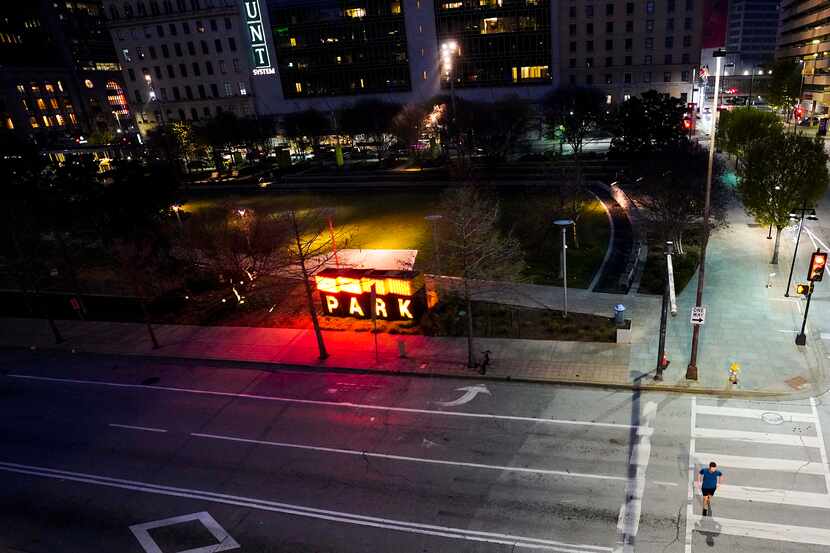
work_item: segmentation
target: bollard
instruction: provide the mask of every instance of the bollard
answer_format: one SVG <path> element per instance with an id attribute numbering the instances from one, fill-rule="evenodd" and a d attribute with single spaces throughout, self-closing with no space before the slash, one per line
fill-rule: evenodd
<path id="1" fill-rule="evenodd" d="M 618 304 L 614 306 L 614 321 L 615 325 L 620 326 L 624 326 L 625 322 L 624 320 L 624 316 L 626 308 L 623 304 Z"/>
<path id="2" fill-rule="evenodd" d="M 398 344 L 399 356 L 401 358 L 406 358 L 406 345 L 405 341 L 401 340 L 398 340 Z"/>

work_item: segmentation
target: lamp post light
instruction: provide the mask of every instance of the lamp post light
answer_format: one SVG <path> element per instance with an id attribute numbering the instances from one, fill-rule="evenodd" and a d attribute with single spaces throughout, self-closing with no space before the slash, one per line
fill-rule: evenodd
<path id="1" fill-rule="evenodd" d="M 554 221 L 555 225 L 561 228 L 562 243 L 561 256 L 561 264 L 563 279 L 563 317 L 567 317 L 568 306 L 567 299 L 567 257 L 566 253 L 567 249 L 567 243 L 566 234 L 567 228 L 574 224 L 574 221 L 570 219 L 559 219 Z"/>
<path id="2" fill-rule="evenodd" d="M 456 110 L 456 103 L 454 87 L 455 74 L 454 69 L 454 59 L 460 52 L 457 41 L 453 40 L 449 40 L 441 43 L 441 57 L 442 69 L 446 78 L 449 82 L 450 87 L 451 105 L 452 112 L 451 115 L 451 121 L 453 128 L 453 135 L 455 130 Z"/>
<path id="3" fill-rule="evenodd" d="M 710 212 L 711 188 L 715 147 L 715 141 L 718 117 L 719 93 L 722 61 L 726 54 L 724 48 L 714 51 L 713 56 L 716 60 L 715 85 L 712 112 L 712 122 L 710 133 L 707 174 L 703 223 L 703 239 L 701 249 L 695 307 L 702 307 L 703 292 L 705 277 L 705 267 L 706 253 L 710 231 Z M 686 372 L 686 379 L 697 380 L 698 374 L 697 359 L 700 325 L 693 325 L 690 360 Z"/>
<path id="4" fill-rule="evenodd" d="M 173 205 L 172 208 L 175 214 L 178 224 L 179 228 L 182 228 L 182 221 L 180 216 L 180 212 L 181 208 L 179 205 Z"/>
<path id="5" fill-rule="evenodd" d="M 785 297 L 790 297 L 789 293 L 796 259 L 802 230 L 804 223 L 805 215 L 808 220 L 814 221 L 819 220 L 814 209 L 808 209 L 804 203 L 801 208 L 789 214 L 790 218 L 799 220 L 797 237 L 794 249 L 787 285 L 785 292 Z M 809 210 L 810 214 L 806 214 Z"/>
<path id="6" fill-rule="evenodd" d="M 438 222 L 443 219 L 443 216 L 439 214 L 430 214 L 423 218 L 431 224 L 433 248 L 433 272 L 436 274 L 440 274 L 440 259 L 439 254 L 438 231 Z"/>

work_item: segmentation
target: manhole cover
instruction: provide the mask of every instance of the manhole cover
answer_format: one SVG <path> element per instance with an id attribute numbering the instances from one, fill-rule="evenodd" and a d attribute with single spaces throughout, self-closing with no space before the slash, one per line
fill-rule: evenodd
<path id="1" fill-rule="evenodd" d="M 761 418 L 765 423 L 773 425 L 778 425 L 783 424 L 784 420 L 783 416 L 778 413 L 772 412 L 766 412 L 761 415 Z"/>

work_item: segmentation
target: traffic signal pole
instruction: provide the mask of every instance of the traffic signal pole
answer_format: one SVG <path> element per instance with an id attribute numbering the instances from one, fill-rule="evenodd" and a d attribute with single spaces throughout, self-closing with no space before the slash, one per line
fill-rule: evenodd
<path id="1" fill-rule="evenodd" d="M 806 203 L 801 210 L 801 215 L 799 221 L 799 226 L 797 235 L 797 239 L 795 244 L 794 249 L 787 285 L 785 291 L 785 297 L 789 297 L 789 292 L 791 284 L 794 267 L 796 260 L 800 238 L 803 226 L 806 209 Z"/>
<path id="2" fill-rule="evenodd" d="M 814 283 L 810 281 L 809 290 L 807 297 L 807 302 L 805 307 L 803 320 L 800 333 L 796 337 L 795 341 L 796 345 L 806 345 L 806 335 L 805 333 L 807 318 L 811 302 L 811 298 L 813 294 L 814 287 Z"/>

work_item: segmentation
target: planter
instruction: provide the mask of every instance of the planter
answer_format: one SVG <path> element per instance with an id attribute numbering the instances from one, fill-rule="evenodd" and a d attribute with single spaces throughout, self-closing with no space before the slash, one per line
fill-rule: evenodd
<path id="1" fill-rule="evenodd" d="M 626 320 L 626 327 L 621 327 L 616 329 L 616 344 L 630 344 L 632 339 L 632 324 L 631 320 Z"/>

